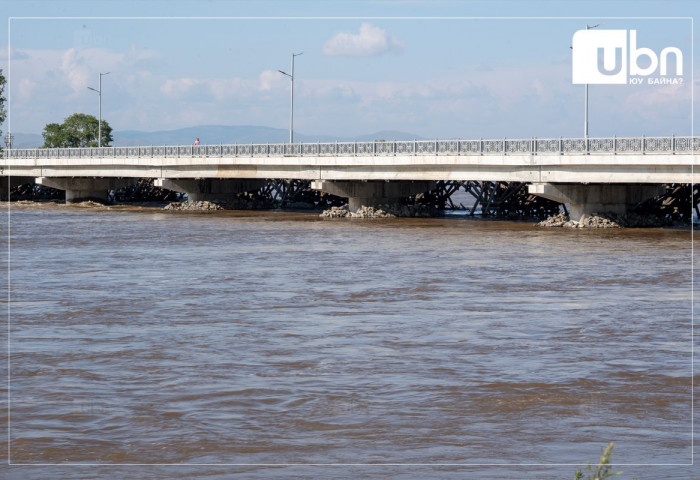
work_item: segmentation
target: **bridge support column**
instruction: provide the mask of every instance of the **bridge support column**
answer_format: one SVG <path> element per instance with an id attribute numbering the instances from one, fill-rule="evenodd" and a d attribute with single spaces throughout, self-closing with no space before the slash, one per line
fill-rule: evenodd
<path id="1" fill-rule="evenodd" d="M 568 184 L 534 183 L 529 186 L 529 193 L 562 203 L 570 203 L 570 219 L 580 222 L 585 216 L 589 216 L 595 213 L 606 213 L 625 214 L 638 203 L 660 193 L 662 186 L 655 184 Z"/>
<path id="2" fill-rule="evenodd" d="M 0 201 L 9 201 L 10 190 L 15 187 L 25 184 L 30 183 L 34 183 L 35 181 L 34 177 L 18 176 L 9 176 L 5 177 L 0 177 Z"/>
<path id="3" fill-rule="evenodd" d="M 108 195 L 110 190 L 114 190 L 136 184 L 137 178 L 61 178 L 37 177 L 35 183 L 45 186 L 65 191 L 66 195 L 66 203 L 72 203 L 89 200 L 103 203 L 108 201 Z"/>
<path id="4" fill-rule="evenodd" d="M 264 180 L 248 179 L 222 179 L 208 178 L 196 179 L 192 178 L 186 179 L 175 179 L 157 178 L 154 182 L 155 186 L 178 192 L 187 193 L 188 197 L 190 201 L 226 201 L 232 199 L 236 194 L 259 189 L 264 185 Z"/>
<path id="5" fill-rule="evenodd" d="M 403 197 L 425 192 L 435 188 L 435 182 L 426 181 L 329 181 L 312 181 L 311 189 L 320 190 L 338 196 L 348 198 L 348 206 L 350 211 L 355 212 L 362 206 L 373 206 L 396 203 Z"/>

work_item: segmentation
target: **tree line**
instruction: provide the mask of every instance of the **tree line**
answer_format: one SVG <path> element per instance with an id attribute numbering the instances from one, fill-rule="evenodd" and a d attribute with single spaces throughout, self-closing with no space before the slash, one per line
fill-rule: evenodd
<path id="1" fill-rule="evenodd" d="M 91 115 L 80 113 L 74 113 L 64 119 L 63 123 L 51 123 L 46 125 L 42 134 L 44 141 L 43 148 L 91 147 L 98 147 L 98 142 L 99 122 L 97 118 Z M 112 133 L 112 129 L 106 121 L 102 119 L 101 126 L 101 142 L 102 146 L 109 146 L 113 140 Z"/>

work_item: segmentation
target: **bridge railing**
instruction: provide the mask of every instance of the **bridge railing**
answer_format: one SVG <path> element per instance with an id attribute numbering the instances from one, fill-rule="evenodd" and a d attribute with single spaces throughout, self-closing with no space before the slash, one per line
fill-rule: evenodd
<path id="1" fill-rule="evenodd" d="M 168 158 L 191 157 L 312 156 L 368 156 L 417 155 L 509 155 L 634 154 L 660 153 L 689 154 L 700 150 L 700 137 L 620 137 L 604 138 L 504 139 L 392 141 L 274 144 L 255 144 L 152 146 L 60 148 L 5 149 L 5 158 L 123 158 L 164 157 Z"/>

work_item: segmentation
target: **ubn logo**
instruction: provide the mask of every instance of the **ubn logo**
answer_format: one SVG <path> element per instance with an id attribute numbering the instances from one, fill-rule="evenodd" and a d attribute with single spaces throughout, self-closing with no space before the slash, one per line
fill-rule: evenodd
<path id="1" fill-rule="evenodd" d="M 574 33 L 572 44 L 572 71 L 574 84 L 627 84 L 629 76 L 648 76 L 654 74 L 658 68 L 660 76 L 666 76 L 668 72 L 668 59 L 672 53 L 675 57 L 675 76 L 682 76 L 683 66 L 683 58 L 681 50 L 675 47 L 665 47 L 658 55 L 650 48 L 637 48 L 637 30 L 629 30 L 629 55 L 628 51 L 628 30 L 580 30 Z M 648 66 L 640 66 L 639 60 L 645 56 L 647 60 L 642 63 L 649 63 Z"/>

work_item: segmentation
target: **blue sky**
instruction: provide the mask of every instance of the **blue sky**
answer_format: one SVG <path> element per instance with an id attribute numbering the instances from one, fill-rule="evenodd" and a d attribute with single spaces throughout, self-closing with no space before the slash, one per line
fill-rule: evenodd
<path id="1" fill-rule="evenodd" d="M 165 130 L 200 124 L 257 125 L 288 128 L 290 81 L 276 70 L 289 70 L 289 53 L 304 51 L 295 64 L 295 130 L 299 133 L 350 136 L 382 130 L 403 130 L 423 137 L 458 138 L 582 136 L 583 130 L 583 86 L 571 84 L 571 37 L 576 30 L 599 22 L 604 29 L 637 29 L 639 45 L 658 51 L 670 45 L 682 49 L 684 56 L 683 85 L 591 85 L 590 90 L 590 132 L 591 136 L 691 134 L 692 29 L 690 19 L 613 19 L 604 17 L 693 17 L 700 9 L 693 1 L 544 2 L 522 1 L 378 1 L 372 2 L 268 1 L 4 1 L 5 14 L 12 19 L 2 24 L 0 66 L 9 75 L 10 119 L 2 131 L 40 133 L 46 123 L 58 122 L 75 111 L 97 115 L 97 94 L 86 87 L 97 87 L 98 72 L 112 72 L 103 78 L 103 116 L 115 130 Z M 527 19 L 518 17 L 569 17 L 552 19 Z M 509 19 L 477 18 L 508 15 Z"/>

